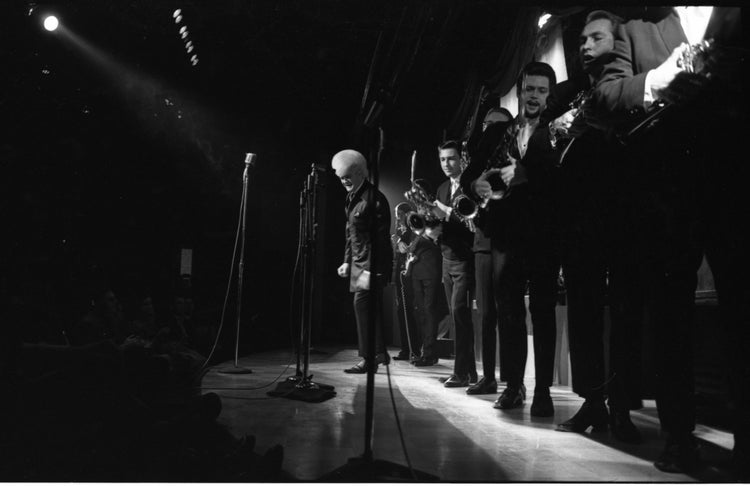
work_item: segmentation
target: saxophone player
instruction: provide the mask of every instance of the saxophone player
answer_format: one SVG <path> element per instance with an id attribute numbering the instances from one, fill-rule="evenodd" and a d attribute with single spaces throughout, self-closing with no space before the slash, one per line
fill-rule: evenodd
<path id="1" fill-rule="evenodd" d="M 466 387 L 477 380 L 476 364 L 474 353 L 474 339 L 470 305 L 470 293 L 473 280 L 473 254 L 472 249 L 473 235 L 453 208 L 454 201 L 463 194 L 461 187 L 461 177 L 468 164 L 461 154 L 461 146 L 459 142 L 451 140 L 445 142 L 437 148 L 442 171 L 449 178 L 438 187 L 433 212 L 438 219 L 442 220 L 438 238 L 442 254 L 442 279 L 446 296 L 455 330 L 455 360 L 453 373 L 444 383 L 444 387 Z"/>

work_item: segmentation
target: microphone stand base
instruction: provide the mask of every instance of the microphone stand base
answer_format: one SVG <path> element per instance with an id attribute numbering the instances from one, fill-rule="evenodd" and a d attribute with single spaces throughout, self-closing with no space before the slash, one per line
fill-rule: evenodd
<path id="1" fill-rule="evenodd" d="M 311 375 L 307 380 L 300 376 L 292 376 L 277 384 L 276 390 L 266 392 L 269 396 L 285 398 L 313 403 L 320 403 L 336 396 L 333 386 L 317 383 L 311 381 Z"/>
<path id="2" fill-rule="evenodd" d="M 335 483 L 340 482 L 349 482 L 354 483 L 369 482 L 439 482 L 439 477 L 417 470 L 412 470 L 405 466 L 388 461 L 369 459 L 362 457 L 349 458 L 346 464 L 320 477 L 316 481 Z"/>
<path id="3" fill-rule="evenodd" d="M 252 373 L 252 370 L 248 368 L 239 366 L 227 366 L 229 367 L 222 368 L 218 370 L 217 369 L 218 373 L 227 374 L 248 374 Z"/>

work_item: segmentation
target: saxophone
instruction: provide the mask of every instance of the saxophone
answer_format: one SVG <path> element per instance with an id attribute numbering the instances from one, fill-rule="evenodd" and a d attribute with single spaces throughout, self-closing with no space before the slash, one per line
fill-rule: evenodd
<path id="1" fill-rule="evenodd" d="M 639 135 L 647 132 L 659 123 L 665 115 L 675 107 L 675 103 L 662 99 L 656 99 L 645 112 L 638 108 L 631 110 L 630 115 L 636 118 L 635 123 L 630 125 L 629 129 L 623 133 L 616 134 L 616 139 L 623 145 L 628 145 Z M 712 75 L 705 60 L 716 51 L 716 46 L 712 38 L 696 44 L 687 46 L 682 52 L 677 61 L 677 66 L 687 73 L 699 75 L 709 79 Z"/>

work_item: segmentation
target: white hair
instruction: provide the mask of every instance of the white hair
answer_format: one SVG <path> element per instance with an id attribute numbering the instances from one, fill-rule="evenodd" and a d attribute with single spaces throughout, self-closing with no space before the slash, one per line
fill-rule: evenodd
<path id="1" fill-rule="evenodd" d="M 364 156 L 358 151 L 347 149 L 339 152 L 333 156 L 331 164 L 333 169 L 337 170 L 340 168 L 353 167 L 367 178 L 368 174 L 367 163 Z"/>

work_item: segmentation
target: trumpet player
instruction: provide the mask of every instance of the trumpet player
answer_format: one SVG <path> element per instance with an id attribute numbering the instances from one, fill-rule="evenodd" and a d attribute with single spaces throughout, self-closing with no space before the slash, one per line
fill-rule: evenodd
<path id="1" fill-rule="evenodd" d="M 414 301 L 411 283 L 412 279 L 411 272 L 407 271 L 407 264 L 412 253 L 410 249 L 415 235 L 408 226 L 407 218 L 413 210 L 409 203 L 403 202 L 396 205 L 394 211 L 396 231 L 392 237 L 394 254 L 393 261 L 393 270 L 391 278 L 395 288 L 395 300 L 401 346 L 400 352 L 392 358 L 396 360 L 408 360 L 412 363 L 418 359 L 416 348 L 417 342 L 416 323 L 413 312 L 414 306 Z"/>
<path id="2" fill-rule="evenodd" d="M 472 250 L 473 234 L 453 209 L 453 204 L 457 198 L 463 194 L 460 181 L 463 173 L 467 166 L 467 161 L 461 155 L 461 147 L 458 142 L 451 140 L 439 145 L 438 150 L 441 167 L 448 179 L 438 187 L 433 212 L 437 218 L 441 220 L 440 234 L 438 239 L 443 257 L 442 268 L 442 278 L 445 292 L 454 326 L 455 360 L 453 373 L 443 385 L 447 387 L 465 387 L 477 380 L 474 346 L 473 326 L 470 307 L 470 292 L 473 279 L 473 254 Z"/>

